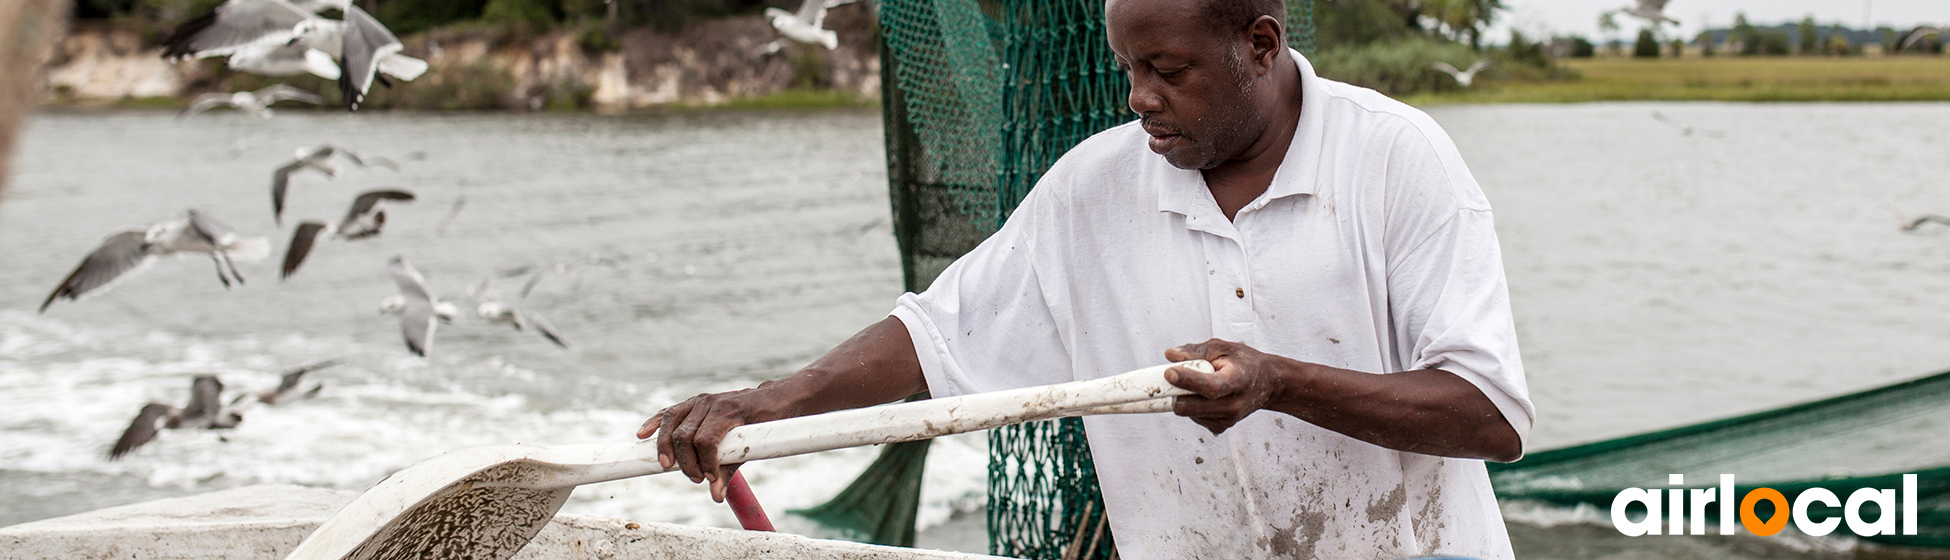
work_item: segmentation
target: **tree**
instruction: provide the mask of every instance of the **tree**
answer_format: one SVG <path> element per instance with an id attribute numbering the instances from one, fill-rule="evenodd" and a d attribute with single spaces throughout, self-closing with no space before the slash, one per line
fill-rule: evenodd
<path id="1" fill-rule="evenodd" d="M 1652 30 L 1648 28 L 1642 28 L 1639 32 L 1634 46 L 1633 53 L 1633 58 L 1658 58 L 1660 55 L 1660 45 Z"/>
<path id="2" fill-rule="evenodd" d="M 1701 32 L 1696 38 L 1696 42 L 1700 45 L 1702 57 L 1711 57 L 1715 55 L 1716 47 L 1716 43 L 1714 34 L 1710 29 Z"/>
<path id="3" fill-rule="evenodd" d="M 1760 54 L 1761 44 L 1760 36 L 1754 27 L 1750 25 L 1742 12 L 1737 12 L 1732 32 L 1732 36 L 1740 45 L 1738 54 L 1745 56 L 1751 56 Z"/>
<path id="4" fill-rule="evenodd" d="M 1818 35 L 1818 29 L 1812 17 L 1808 16 L 1801 21 L 1797 27 L 1796 31 L 1798 42 L 1798 54 L 1806 55 L 1819 54 L 1820 43 Z"/>
<path id="5" fill-rule="evenodd" d="M 1617 34 L 1620 29 L 1616 17 L 1617 11 L 1607 11 L 1601 13 L 1598 22 L 1598 28 L 1606 37 L 1606 42 L 1610 45 L 1614 52 L 1616 52 L 1619 42 Z"/>

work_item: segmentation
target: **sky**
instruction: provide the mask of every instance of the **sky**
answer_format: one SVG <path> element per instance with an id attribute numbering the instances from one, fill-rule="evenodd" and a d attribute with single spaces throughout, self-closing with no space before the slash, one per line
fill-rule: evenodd
<path id="1" fill-rule="evenodd" d="M 1677 35 L 1667 26 L 1667 36 L 1692 37 L 1705 27 L 1702 22 L 1713 27 L 1729 27 L 1737 12 L 1744 12 L 1751 24 L 1771 24 L 1799 20 L 1811 15 L 1822 25 L 1842 23 L 1851 27 L 1862 27 L 1866 16 L 1871 28 L 1885 24 L 1903 31 L 1920 24 L 1950 25 L 1950 0 L 1670 0 L 1664 9 L 1667 15 L 1681 22 Z M 1499 42 L 1506 38 L 1512 25 L 1532 36 L 1556 34 L 1578 34 L 1594 40 L 1606 39 L 1598 30 L 1597 23 L 1600 12 L 1625 6 L 1633 0 L 1503 0 L 1508 8 L 1484 37 Z M 1620 16 L 1621 38 L 1629 39 L 1642 24 L 1642 19 Z"/>

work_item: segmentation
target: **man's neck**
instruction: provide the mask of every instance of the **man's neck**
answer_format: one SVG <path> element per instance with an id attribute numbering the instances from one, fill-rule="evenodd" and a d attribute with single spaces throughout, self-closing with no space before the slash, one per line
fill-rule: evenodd
<path id="1" fill-rule="evenodd" d="M 1272 95 L 1280 101 L 1271 113 L 1266 131 L 1235 158 L 1213 168 L 1202 171 L 1208 189 L 1228 220 L 1233 220 L 1241 209 L 1263 194 L 1269 187 L 1282 162 L 1295 135 L 1301 108 L 1302 94 L 1298 69 L 1286 54 L 1274 68 Z"/>

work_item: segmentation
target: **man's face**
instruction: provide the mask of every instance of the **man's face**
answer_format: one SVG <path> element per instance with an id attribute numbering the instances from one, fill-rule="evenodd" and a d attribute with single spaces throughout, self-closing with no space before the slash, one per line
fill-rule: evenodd
<path id="1" fill-rule="evenodd" d="M 1249 93 L 1252 76 L 1249 70 L 1250 45 L 1239 32 L 1222 33 L 1207 26 L 1199 11 L 1199 3 L 1179 0 L 1110 0 L 1106 8 L 1109 44 L 1131 84 L 1129 107 L 1141 116 L 1143 129 L 1150 135 L 1149 147 L 1180 169 L 1211 169 L 1239 155 L 1264 132 L 1268 118 Z"/>

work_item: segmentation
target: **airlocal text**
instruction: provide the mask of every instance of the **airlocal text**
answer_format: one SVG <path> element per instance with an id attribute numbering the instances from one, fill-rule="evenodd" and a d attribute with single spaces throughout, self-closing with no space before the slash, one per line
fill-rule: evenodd
<path id="1" fill-rule="evenodd" d="M 1738 524 L 1754 535 L 1772 536 L 1784 529 L 1791 519 L 1800 533 L 1816 536 L 1828 535 L 1845 523 L 1849 531 L 1859 536 L 1897 535 L 1898 490 L 1860 487 L 1844 500 L 1828 489 L 1816 487 L 1803 490 L 1792 502 L 1780 491 L 1766 487 L 1750 489 L 1734 504 L 1735 476 L 1730 474 L 1721 474 L 1718 488 L 1624 489 L 1611 503 L 1611 519 L 1615 527 L 1625 536 L 1658 535 L 1682 535 L 1705 535 L 1709 508 L 1716 509 L 1719 535 L 1734 535 L 1738 511 Z M 1904 474 L 1901 479 L 1900 535 L 1917 535 L 1917 474 Z M 1810 508 L 1817 506 L 1827 509 L 1841 507 L 1841 515 L 1824 515 L 1815 520 Z M 1772 516 L 1764 521 L 1757 515 L 1756 506 L 1762 502 L 1772 502 Z M 1627 517 L 1633 503 L 1643 507 L 1646 512 L 1642 520 L 1632 521 Z M 1867 504 L 1876 504 L 1878 512 L 1874 520 L 1864 519 L 1863 506 Z M 1674 474 L 1668 476 L 1670 486 L 1684 486 L 1684 475 Z"/>

